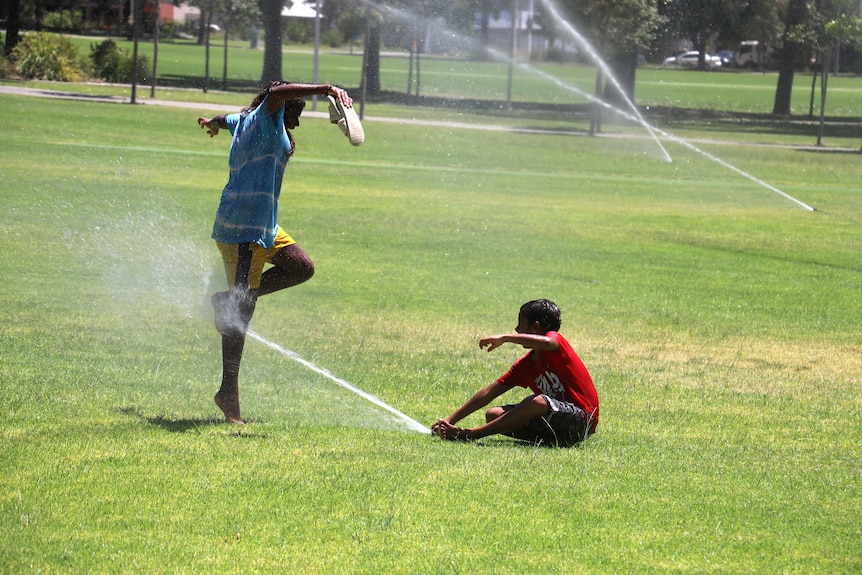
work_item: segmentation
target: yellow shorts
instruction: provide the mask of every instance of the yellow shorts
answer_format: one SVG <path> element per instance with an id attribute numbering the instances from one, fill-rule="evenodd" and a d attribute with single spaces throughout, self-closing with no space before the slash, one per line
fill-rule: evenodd
<path id="1" fill-rule="evenodd" d="M 237 283 L 238 275 L 238 263 L 240 259 L 240 246 L 248 245 L 251 253 L 250 263 L 244 263 L 248 266 L 247 279 L 248 287 L 252 289 L 259 288 L 265 264 L 271 263 L 279 251 L 291 245 L 295 244 L 295 240 L 279 226 L 272 248 L 265 249 L 257 243 L 243 244 L 227 244 L 216 241 L 217 246 L 221 252 L 225 268 L 226 276 L 229 287 L 233 287 Z M 245 274 L 240 269 L 240 282 Z"/>

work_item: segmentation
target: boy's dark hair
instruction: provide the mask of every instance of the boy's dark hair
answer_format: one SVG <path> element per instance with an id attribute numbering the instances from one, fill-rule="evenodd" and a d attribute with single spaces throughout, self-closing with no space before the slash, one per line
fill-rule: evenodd
<path id="1" fill-rule="evenodd" d="M 519 313 L 528 323 L 538 322 L 539 324 L 546 333 L 550 331 L 559 331 L 561 324 L 561 313 L 557 305 L 552 301 L 545 299 L 538 299 L 526 303 L 521 306 Z"/>

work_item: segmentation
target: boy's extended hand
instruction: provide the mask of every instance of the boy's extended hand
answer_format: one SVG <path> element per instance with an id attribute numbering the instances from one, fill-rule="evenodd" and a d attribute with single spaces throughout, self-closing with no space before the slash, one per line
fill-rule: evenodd
<path id="1" fill-rule="evenodd" d="M 507 341 L 506 336 L 502 335 L 494 335 L 496 336 L 491 336 L 480 339 L 479 344 L 480 348 L 486 348 L 489 353 Z"/>
<path id="2" fill-rule="evenodd" d="M 211 138 L 217 135 L 219 131 L 219 127 L 217 123 L 213 121 L 213 119 L 202 117 L 198 117 L 198 123 L 202 129 L 206 129 Z"/>
<path id="3" fill-rule="evenodd" d="M 486 337 L 481 339 L 479 343 L 480 348 L 487 348 L 488 352 L 492 351 L 503 344 L 508 343 L 519 345 L 525 348 L 533 350 L 548 350 L 555 351 L 560 347 L 556 340 L 545 335 L 534 333 L 515 333 L 513 334 L 503 334 Z"/>

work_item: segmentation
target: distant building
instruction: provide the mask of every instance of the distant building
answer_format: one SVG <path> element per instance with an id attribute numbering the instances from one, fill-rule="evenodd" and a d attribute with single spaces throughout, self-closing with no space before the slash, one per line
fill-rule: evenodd
<path id="1" fill-rule="evenodd" d="M 118 28 L 127 22 L 128 16 L 124 9 L 126 4 L 122 1 L 104 0 L 88 0 L 85 10 L 84 22 L 97 29 L 113 29 Z M 177 6 L 169 2 L 159 2 L 158 14 L 160 24 L 175 22 L 183 24 L 198 22 L 201 12 L 198 7 L 189 5 L 185 0 Z M 144 11 L 150 13 L 155 13 L 155 0 L 139 0 L 145 2 Z"/>
<path id="2" fill-rule="evenodd" d="M 475 44 L 479 37 L 479 32 L 482 28 L 482 14 L 475 13 L 473 27 L 475 32 L 474 36 L 464 36 L 451 32 L 442 19 L 429 22 L 425 28 L 424 39 L 424 49 L 426 53 L 475 52 L 477 48 Z M 487 25 L 487 47 L 508 55 L 511 48 L 512 28 L 512 12 L 507 10 L 500 10 L 499 12 L 489 15 Z M 515 50 L 519 53 L 531 53 L 536 47 L 533 41 L 540 41 L 543 47 L 545 42 L 541 26 L 534 19 L 534 14 L 529 10 L 522 10 L 517 12 L 515 24 L 516 40 Z"/>
<path id="3" fill-rule="evenodd" d="M 511 11 L 501 10 L 498 14 L 490 14 L 488 22 L 488 41 L 490 46 L 508 53 L 511 47 L 511 39 L 513 24 Z M 532 53 L 534 36 L 541 33 L 541 27 L 535 22 L 533 13 L 529 10 L 521 10 L 516 13 L 515 24 L 515 52 Z M 481 30 L 481 15 L 476 13 L 474 23 L 474 30 Z"/>
<path id="4" fill-rule="evenodd" d="M 160 5 L 159 15 L 161 24 L 172 21 L 182 24 L 193 23 L 199 21 L 201 16 L 200 8 L 194 6 L 190 6 L 187 2 L 183 2 L 176 6 L 170 3 L 161 2 Z"/>

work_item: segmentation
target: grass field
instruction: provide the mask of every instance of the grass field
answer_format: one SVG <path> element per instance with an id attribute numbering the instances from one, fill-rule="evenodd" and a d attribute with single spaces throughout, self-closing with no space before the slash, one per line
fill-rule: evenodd
<path id="1" fill-rule="evenodd" d="M 553 298 L 563 310 L 563 331 L 592 372 L 603 406 L 598 433 L 578 450 L 532 448 L 502 438 L 452 445 L 406 429 L 397 419 L 264 345 L 249 342 L 240 382 L 247 427 L 226 426 L 211 399 L 220 379 L 220 352 L 207 297 L 223 281 L 209 227 L 227 171 L 228 139 L 206 137 L 194 123 L 201 110 L 0 96 L 6 119 L 0 166 L 0 269 L 5 280 L 0 291 L 0 573 L 796 573 L 859 573 L 861 554 L 862 318 L 862 168 L 859 154 L 776 145 L 811 143 L 810 134 L 714 123 L 674 125 L 701 150 L 818 209 L 813 213 L 678 141 L 664 140 L 673 162 L 662 162 L 656 144 L 632 127 L 613 128 L 602 139 L 568 134 L 569 122 L 556 134 L 481 130 L 480 124 L 535 121 L 452 113 L 473 128 L 366 121 L 366 143 L 355 149 L 325 119 L 304 118 L 282 196 L 281 221 L 317 263 L 310 283 L 260 300 L 252 329 L 429 426 L 506 369 L 523 351 L 509 347 L 487 354 L 477 348 L 478 337 L 513 329 L 519 304 L 536 297 Z M 370 116 L 396 116 L 403 108 L 371 105 Z M 858 134 L 831 142 L 858 148 Z"/>
<path id="2" fill-rule="evenodd" d="M 645 65 L 637 70 L 635 97 L 639 105 L 763 114 L 772 113 L 777 75 L 773 72 L 762 74 L 736 70 L 706 73 Z M 479 62 L 431 55 L 420 59 L 419 94 L 430 97 L 471 98 L 506 101 L 509 67 L 506 61 Z M 595 67 L 519 61 L 513 69 L 511 101 L 565 104 L 588 101 L 584 94 L 594 93 Z M 179 41 L 174 43 L 160 42 L 157 73 L 162 80 L 199 89 L 203 86 L 205 73 L 205 48 L 193 42 Z M 356 88 L 361 83 L 362 50 L 334 49 L 323 46 L 319 56 L 318 80 Z M 862 86 L 858 78 L 839 74 L 830 78 L 826 111 L 831 118 L 862 117 Z M 230 41 L 228 51 L 228 81 L 234 88 L 259 81 L 264 51 L 250 49 L 247 42 Z M 313 46 L 288 43 L 283 54 L 283 75 L 287 80 L 309 82 L 314 78 Z M 381 89 L 393 92 L 407 92 L 409 62 L 406 52 L 388 51 L 381 56 Z M 803 116 L 809 113 L 812 77 L 807 72 L 796 75 L 791 105 L 793 115 Z M 218 88 L 223 78 L 224 62 L 223 38 L 215 37 L 210 48 L 210 89 Z M 71 37 L 82 55 L 89 54 L 92 46 L 100 42 L 99 38 Z M 139 52 L 152 66 L 153 42 L 141 42 Z M 115 38 L 116 43 L 131 54 L 132 42 Z M 814 115 L 819 115 L 819 83 L 815 95 Z M 161 98 L 169 99 L 175 95 L 161 90 Z M 413 82 L 410 93 L 415 93 L 417 86 Z M 548 76 L 555 78 L 559 83 L 549 81 Z"/>

